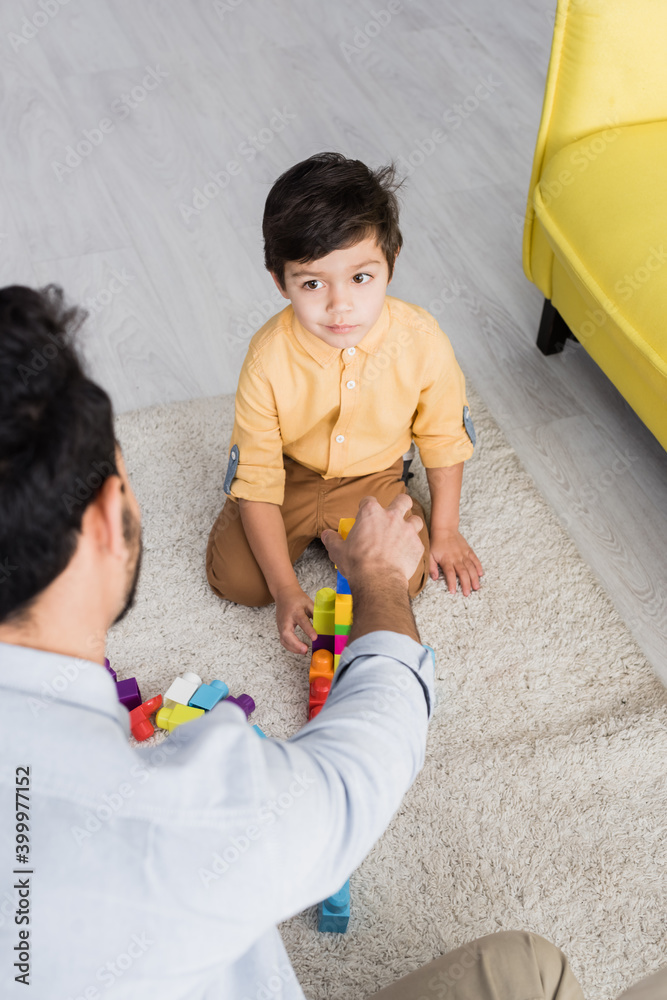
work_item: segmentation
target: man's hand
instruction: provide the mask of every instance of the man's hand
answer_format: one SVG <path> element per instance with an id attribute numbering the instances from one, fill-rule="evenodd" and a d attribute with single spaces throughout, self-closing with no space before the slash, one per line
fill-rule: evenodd
<path id="1" fill-rule="evenodd" d="M 374 497 L 366 497 L 361 500 L 355 523 L 345 542 L 336 531 L 326 530 L 321 536 L 331 558 L 351 585 L 359 578 L 372 575 L 379 587 L 384 576 L 401 577 L 406 585 L 416 570 L 423 555 L 424 548 L 418 534 L 423 525 L 421 518 L 414 515 L 406 518 L 406 514 L 412 509 L 412 500 L 406 493 L 396 497 L 388 508 L 384 509 Z"/>
<path id="2" fill-rule="evenodd" d="M 306 654 L 310 648 L 299 639 L 294 630 L 299 626 L 312 642 L 318 635 L 312 625 L 313 601 L 297 583 L 285 587 L 278 591 L 275 596 L 277 625 L 281 643 L 289 652 Z"/>
<path id="3" fill-rule="evenodd" d="M 406 494 L 397 496 L 386 510 L 372 497 L 365 497 L 361 501 L 355 523 L 345 542 L 334 530 L 326 530 L 321 536 L 331 558 L 349 582 L 353 600 L 353 619 L 350 642 L 364 635 L 377 631 L 390 631 L 404 634 L 420 643 L 419 634 L 412 614 L 408 592 L 408 582 L 418 567 L 423 556 L 424 547 L 418 534 L 422 527 L 422 519 L 414 515 L 406 517 L 412 507 L 411 498 Z"/>
<path id="4" fill-rule="evenodd" d="M 440 567 L 443 572 L 449 592 L 455 594 L 457 587 L 457 577 L 461 584 L 461 589 L 464 596 L 469 596 L 471 590 L 478 590 L 480 586 L 480 578 L 483 574 L 482 565 L 472 549 L 458 530 L 447 532 L 432 532 L 430 550 L 430 577 L 434 580 L 438 580 Z"/>

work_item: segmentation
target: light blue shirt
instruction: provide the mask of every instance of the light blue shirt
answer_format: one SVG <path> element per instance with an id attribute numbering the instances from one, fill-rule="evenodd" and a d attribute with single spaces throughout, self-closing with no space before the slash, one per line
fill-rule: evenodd
<path id="1" fill-rule="evenodd" d="M 118 701 L 113 680 L 100 664 L 0 643 L 0 981 L 2 998 L 31 996 L 32 1000 L 140 1000 L 304 1000 L 276 925 L 337 891 L 383 832 L 424 762 L 427 724 L 433 702 L 433 667 L 430 653 L 410 638 L 393 632 L 375 632 L 347 646 L 323 711 L 288 741 L 259 738 L 238 706 L 222 703 L 204 717 L 176 729 L 158 748 L 129 746 L 129 715 Z M 29 767 L 28 846 L 17 838 L 15 805 L 24 808 L 26 795 L 16 798 L 17 777 L 25 777 Z M 28 954 L 30 989 L 16 979 Z"/>

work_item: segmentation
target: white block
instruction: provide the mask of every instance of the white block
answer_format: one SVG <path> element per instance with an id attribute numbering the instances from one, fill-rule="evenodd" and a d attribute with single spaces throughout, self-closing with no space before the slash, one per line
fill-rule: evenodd
<path id="1" fill-rule="evenodd" d="M 201 686 L 202 682 L 201 678 L 193 672 L 186 672 L 181 676 L 176 678 L 171 685 L 163 697 L 163 704 L 170 700 L 174 702 L 186 705 L 197 689 Z"/>

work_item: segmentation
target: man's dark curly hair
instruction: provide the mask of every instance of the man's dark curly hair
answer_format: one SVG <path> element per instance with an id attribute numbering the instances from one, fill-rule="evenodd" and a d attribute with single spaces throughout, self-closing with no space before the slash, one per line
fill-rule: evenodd
<path id="1" fill-rule="evenodd" d="M 0 622 L 17 621 L 27 615 L 35 598 L 66 568 L 75 551 L 85 509 L 108 477 L 117 474 L 112 404 L 106 392 L 86 375 L 75 345 L 76 334 L 88 314 L 76 307 L 67 305 L 61 288 L 50 284 L 39 291 L 18 285 L 0 289 Z"/>
<path id="2" fill-rule="evenodd" d="M 396 255 L 403 242 L 398 223 L 399 209 L 396 191 L 404 181 L 396 182 L 396 169 L 393 163 L 371 171 L 362 161 L 349 159 L 337 152 L 322 152 L 296 164 L 282 174 L 274 184 L 266 200 L 263 221 L 264 255 L 266 269 L 275 273 L 284 290 L 285 284 L 285 264 L 289 261 L 304 263 L 318 259 L 335 250 L 347 248 L 374 234 L 387 260 L 391 280 Z"/>

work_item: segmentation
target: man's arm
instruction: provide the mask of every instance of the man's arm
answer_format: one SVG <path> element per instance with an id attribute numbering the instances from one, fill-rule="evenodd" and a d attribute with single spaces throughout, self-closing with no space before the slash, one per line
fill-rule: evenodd
<path id="1" fill-rule="evenodd" d="M 476 591 L 480 585 L 479 578 L 483 573 L 482 565 L 473 550 L 459 531 L 459 508 L 464 462 L 450 466 L 426 469 L 432 504 L 430 535 L 430 577 L 437 581 L 441 566 L 450 593 L 456 593 L 457 576 L 461 582 L 461 588 L 464 596 L 469 596 L 471 588 Z"/>
<path id="2" fill-rule="evenodd" d="M 336 532 L 323 532 L 323 541 L 350 583 L 354 605 L 354 631 L 344 652 L 329 695 L 321 712 L 289 740 L 259 739 L 239 720 L 234 729 L 235 748 L 222 743 L 219 765 L 216 742 L 233 738 L 223 705 L 203 721 L 203 746 L 193 745 L 203 757 L 209 775 L 236 762 L 224 789 L 238 785 L 238 796 L 225 791 L 230 816 L 238 815 L 238 832 L 217 837 L 219 877 L 209 858 L 196 862 L 211 871 L 195 905 L 212 917 L 229 913 L 229 899 L 234 899 L 234 940 L 246 950 L 262 931 L 336 892 L 382 835 L 423 764 L 428 721 L 433 706 L 433 666 L 429 652 L 420 645 L 408 598 L 408 583 L 424 551 L 418 535 L 421 519 L 405 516 L 412 501 L 402 494 L 385 510 L 372 498 L 363 499 L 354 527 L 345 542 Z"/>
<path id="3" fill-rule="evenodd" d="M 282 645 L 290 651 L 304 654 L 308 652 L 308 646 L 299 640 L 294 627 L 299 626 L 311 640 L 316 639 L 316 633 L 312 625 L 313 601 L 300 587 L 289 556 L 285 529 L 280 508 L 277 504 L 240 499 L 239 503 L 242 523 L 251 549 L 263 573 L 270 591 L 276 603 L 276 618 Z"/>

